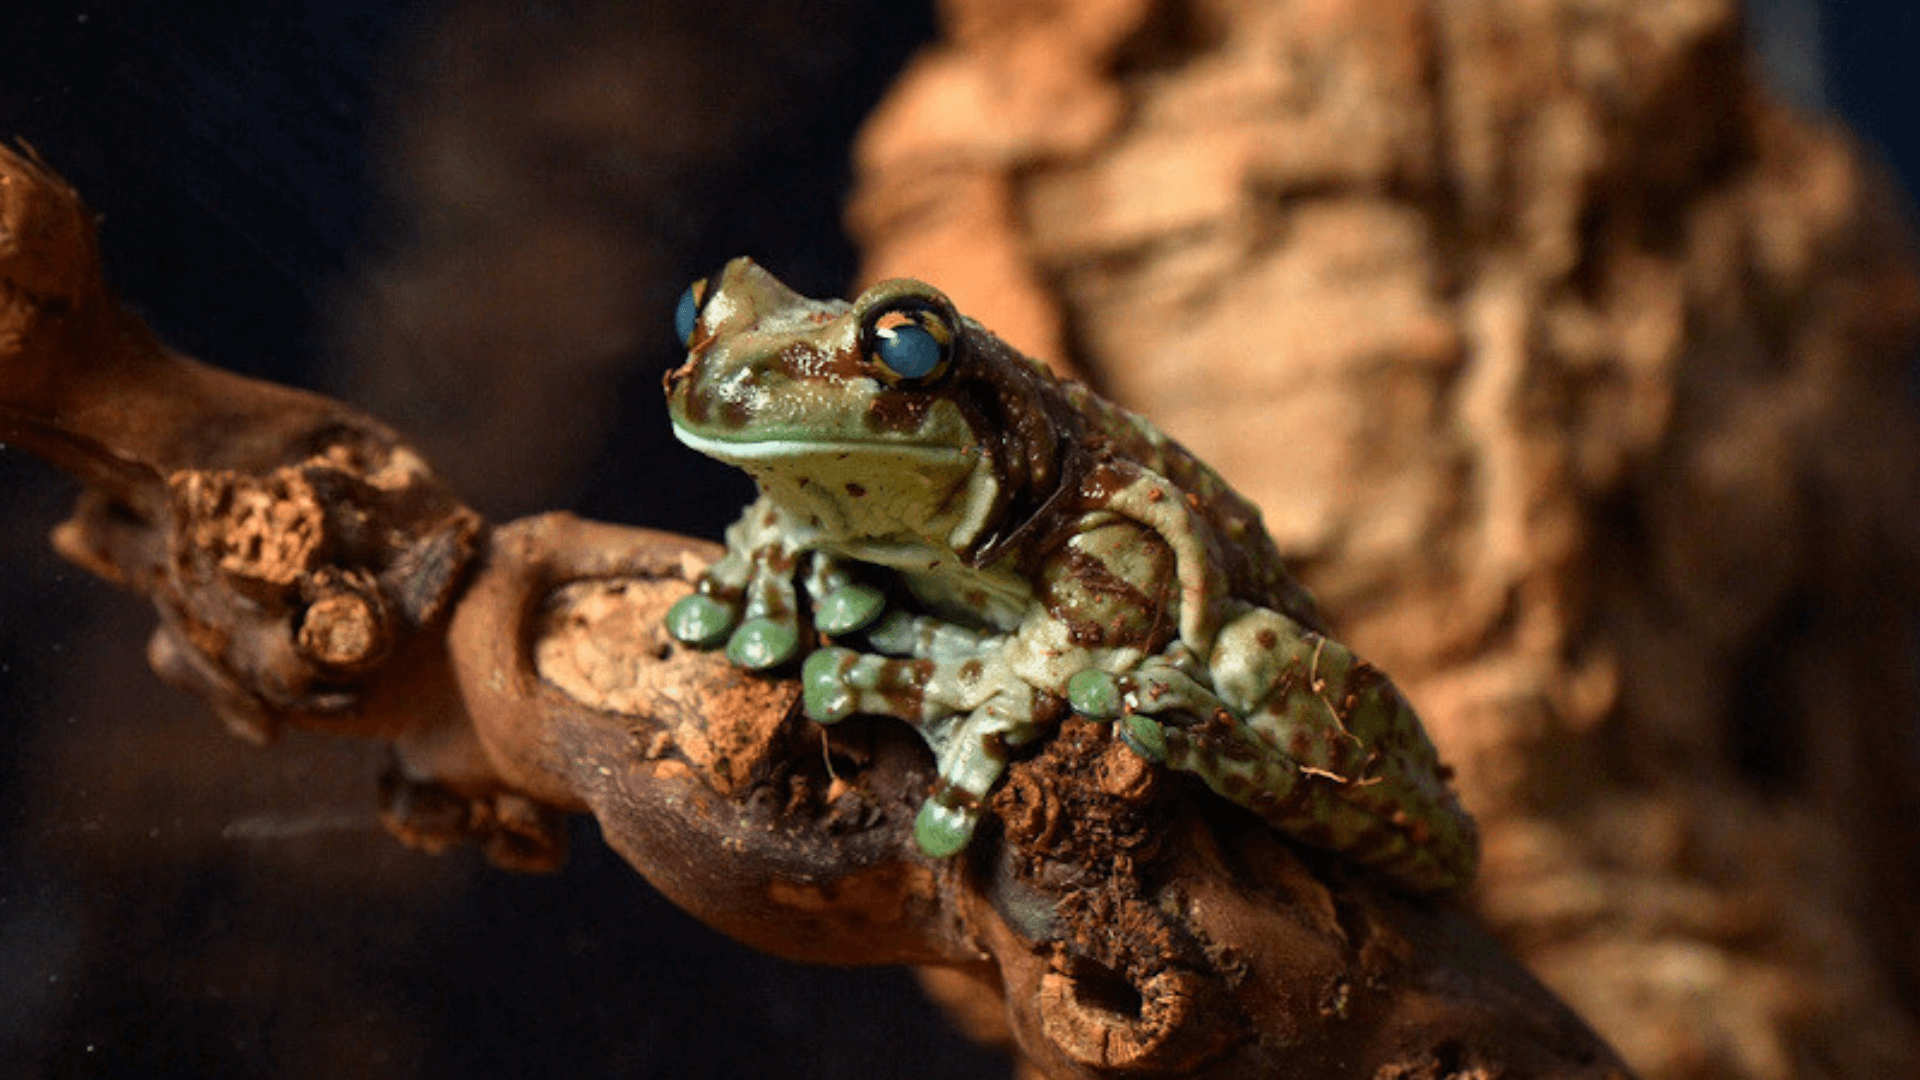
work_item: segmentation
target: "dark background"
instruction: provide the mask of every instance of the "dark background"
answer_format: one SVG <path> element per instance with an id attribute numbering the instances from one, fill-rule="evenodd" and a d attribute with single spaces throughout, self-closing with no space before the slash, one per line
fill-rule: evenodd
<path id="1" fill-rule="evenodd" d="M 380 833 L 371 805 L 379 751 L 306 739 L 265 754 L 228 739 L 195 703 L 160 687 L 140 661 L 148 616 L 138 604 L 59 564 L 43 544 L 73 488 L 20 453 L 0 457 L 0 1077 L 997 1076 L 1006 1068 L 952 1033 L 902 971 L 826 971 L 772 961 L 722 939 L 668 906 L 577 822 L 572 863 L 559 875 L 523 878 L 486 869 L 470 853 L 432 858 L 402 849 Z M 354 366 L 341 360 L 343 295 L 412 240 L 386 156 L 409 136 L 393 118 L 452 72 L 428 62 L 431 40 L 464 5 L 414 2 L 15 3 L 0 14 L 0 137 L 24 138 L 77 187 L 101 216 L 104 259 L 114 288 L 173 346 L 228 368 L 357 400 Z M 558 154 L 551 170 L 578 182 L 646 241 L 656 273 L 636 277 L 632 314 L 661 328 L 626 347 L 608 397 L 612 428 L 581 427 L 593 444 L 501 501 L 510 510 L 566 506 L 591 516 L 713 536 L 746 498 L 744 482 L 698 465 L 669 444 L 658 403 L 658 374 L 677 360 L 666 315 L 679 287 L 731 255 L 749 251 L 807 293 L 838 293 L 856 266 L 838 225 L 850 136 L 897 69 L 934 31 L 929 11 L 887 0 L 838 0 L 764 33 L 740 32 L 752 3 L 655 4 L 638 16 L 584 1 L 486 5 L 552 64 L 605 19 L 697 59 L 698 80 L 657 79 L 663 101 L 695 118 L 732 107 L 737 139 L 723 152 L 667 148 L 643 158 Z M 1913 126 L 1920 15 L 1906 0 L 1765 0 L 1754 8 L 1755 41 L 1784 94 L 1854 125 L 1911 192 L 1920 178 L 1920 137 Z M 430 382 L 418 395 L 456 401 L 464 387 Z M 432 418 L 388 414 L 403 431 Z"/>

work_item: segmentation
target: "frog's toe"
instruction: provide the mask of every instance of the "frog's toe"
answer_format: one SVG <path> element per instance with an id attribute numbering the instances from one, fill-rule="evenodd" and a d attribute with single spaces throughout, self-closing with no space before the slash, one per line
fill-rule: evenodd
<path id="1" fill-rule="evenodd" d="M 932 858 L 943 859 L 962 851 L 969 843 L 979 817 L 978 809 L 948 805 L 942 802 L 937 794 L 923 803 L 914 823 L 914 836 L 916 843 L 925 854 Z"/>
<path id="2" fill-rule="evenodd" d="M 752 670 L 762 670 L 780 665 L 798 655 L 800 638 L 796 625 L 764 617 L 748 619 L 727 639 L 727 658 L 738 666 Z"/>
<path id="3" fill-rule="evenodd" d="M 1141 714 L 1125 717 L 1116 728 L 1121 741 L 1141 757 L 1156 764 L 1165 764 L 1168 758 L 1165 728 L 1159 723 Z"/>
<path id="4" fill-rule="evenodd" d="M 1123 689 L 1115 675 L 1105 671 L 1092 668 L 1075 673 L 1067 682 L 1066 692 L 1069 703 L 1075 712 L 1096 720 L 1109 720 L 1119 717 L 1124 710 Z"/>
<path id="5" fill-rule="evenodd" d="M 818 648 L 808 656 L 802 667 L 803 708 L 810 718 L 822 724 L 836 723 L 852 714 L 857 706 L 857 696 L 848 684 L 847 673 L 858 658 L 858 654 L 848 648 Z"/>
<path id="6" fill-rule="evenodd" d="M 825 633 L 837 635 L 859 630 L 871 624 L 885 608 L 885 596 L 879 589 L 861 583 L 850 583 L 836 588 L 818 601 L 814 613 L 815 625 Z"/>
<path id="7" fill-rule="evenodd" d="M 700 593 L 693 593 L 676 602 L 666 615 L 666 625 L 669 632 L 675 639 L 697 648 L 713 648 L 726 639 L 738 616 L 737 608 Z"/>

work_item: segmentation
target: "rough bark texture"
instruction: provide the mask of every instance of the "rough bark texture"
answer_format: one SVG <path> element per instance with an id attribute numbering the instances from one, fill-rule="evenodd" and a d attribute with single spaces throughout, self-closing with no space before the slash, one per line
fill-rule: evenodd
<path id="1" fill-rule="evenodd" d="M 714 549 L 665 534 L 548 515 L 485 531 L 398 439 L 346 406 L 218 372 L 161 348 L 99 285 L 88 221 L 73 192 L 31 161 L 0 151 L 0 421 L 6 434 L 88 482 L 86 498 L 58 536 L 63 554 L 153 600 L 163 622 L 149 659 L 255 738 L 288 726 L 392 741 L 396 763 L 383 784 L 389 828 L 427 849 L 477 839 L 496 863 L 523 869 L 553 865 L 559 812 L 591 811 L 610 844 L 667 896 L 718 930 L 772 954 L 813 962 L 921 964 L 944 972 L 949 998 L 999 998 L 994 1024 L 1036 1074 L 1055 1078 L 1133 1075 L 1248 1077 L 1485 1075 L 1603 1080 L 1627 1076 L 1607 1048 L 1452 903 L 1408 897 L 1334 859 L 1304 857 L 1268 829 L 1187 786 L 1165 783 L 1103 725 L 1070 723 L 1033 758 L 1015 763 L 991 813 L 999 834 L 980 837 L 964 859 L 928 860 L 910 840 L 910 822 L 933 777 L 925 747 L 902 724 L 849 722 L 826 731 L 797 715 L 793 681 L 752 679 L 717 656 L 674 646 L 661 622 Z"/>
<path id="2" fill-rule="evenodd" d="M 1511 944 L 1650 1076 L 1859 1076 L 1920 1072 L 1916 985 L 1915 563 L 1920 434 L 1902 372 L 1920 315 L 1920 287 L 1897 202 L 1844 135 L 1775 104 L 1753 80 L 1732 0 L 1053 0 L 946 0 L 946 40 L 914 62 L 863 132 L 850 223 L 867 252 L 866 277 L 925 276 L 1010 340 L 1078 370 L 1191 446 L 1264 507 L 1269 528 L 1356 648 L 1390 670 L 1422 711 L 1487 839 L 1477 903 Z"/>

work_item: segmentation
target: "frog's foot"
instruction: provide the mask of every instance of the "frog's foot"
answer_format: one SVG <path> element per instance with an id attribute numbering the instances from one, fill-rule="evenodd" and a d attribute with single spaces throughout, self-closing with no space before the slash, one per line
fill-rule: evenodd
<path id="1" fill-rule="evenodd" d="M 1292 760 L 1275 752 L 1232 706 L 1190 674 L 1195 663 L 1185 655 L 1148 658 L 1127 672 L 1115 673 L 1092 669 L 1077 673 L 1067 684 L 1068 703 L 1076 712 L 1094 719 L 1115 721 L 1118 737 L 1143 758 L 1176 770 L 1195 774 L 1218 794 L 1265 815 L 1295 789 L 1300 771 Z"/>
<path id="2" fill-rule="evenodd" d="M 915 841 L 931 857 L 944 858 L 966 848 L 986 800 L 1004 772 L 1010 750 L 1032 740 L 1046 728 L 1046 720 L 1036 709 L 1036 692 L 1008 674 L 999 677 L 978 657 L 970 654 L 943 658 L 892 657 L 824 647 L 811 654 L 802 669 L 803 705 L 810 718 L 830 724 L 856 713 L 894 716 L 911 722 L 935 753 L 938 777 L 915 822 Z M 937 633 L 936 621 L 889 615 L 875 635 L 897 641 L 897 635 Z M 945 647 L 961 651 L 961 641 L 952 638 Z M 973 651 L 988 649 L 983 638 Z"/>
<path id="3" fill-rule="evenodd" d="M 1095 720 L 1117 722 L 1118 736 L 1140 755 L 1155 763 L 1169 764 L 1167 726 L 1187 729 L 1208 718 L 1224 726 L 1236 722 L 1239 716 L 1191 674 L 1192 663 L 1184 657 L 1150 657 L 1129 670 L 1117 673 L 1096 669 L 1082 670 L 1069 679 L 1066 690 L 1068 702 L 1075 712 Z M 1153 716 L 1166 716 L 1164 723 Z"/>
<path id="4" fill-rule="evenodd" d="M 711 648 L 725 641 L 727 658 L 735 665 L 752 670 L 771 668 L 792 659 L 799 652 L 801 637 L 791 554 L 766 548 L 738 560 L 731 552 L 701 577 L 695 593 L 676 602 L 665 617 L 671 635 L 695 647 Z"/>
<path id="5" fill-rule="evenodd" d="M 674 637 L 698 648 L 712 648 L 724 643 L 729 661 L 751 670 L 763 670 L 787 662 L 797 656 L 803 643 L 799 597 L 793 581 L 799 553 L 781 545 L 769 545 L 747 552 L 730 551 L 701 577 L 695 593 L 678 601 L 667 613 L 667 628 Z M 802 584 L 811 603 L 816 628 L 835 635 L 864 628 L 882 613 L 886 600 L 878 588 L 855 581 L 840 560 L 815 552 Z"/>
<path id="6" fill-rule="evenodd" d="M 723 644 L 739 623 L 745 587 L 754 570 L 754 560 L 746 553 L 730 549 L 700 576 L 695 585 L 695 592 L 676 602 L 669 610 L 665 619 L 667 629 L 674 638 L 695 648 L 710 649 Z"/>

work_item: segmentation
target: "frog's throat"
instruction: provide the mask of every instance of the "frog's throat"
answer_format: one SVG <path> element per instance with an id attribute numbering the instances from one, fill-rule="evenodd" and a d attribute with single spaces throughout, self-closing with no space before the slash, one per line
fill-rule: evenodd
<path id="1" fill-rule="evenodd" d="M 989 455 L 952 446 L 918 445 L 883 440 L 809 439 L 772 439 L 732 440 L 696 434 L 675 421 L 672 425 L 675 436 L 686 446 L 716 460 L 741 467 L 758 477 L 761 466 L 810 457 L 844 455 L 848 457 L 884 455 L 899 461 L 912 461 L 952 473 L 955 481 L 937 506 L 930 506 L 925 521 L 900 523 L 944 535 L 945 542 L 956 551 L 964 551 L 991 528 L 1000 503 L 1000 487 Z"/>

